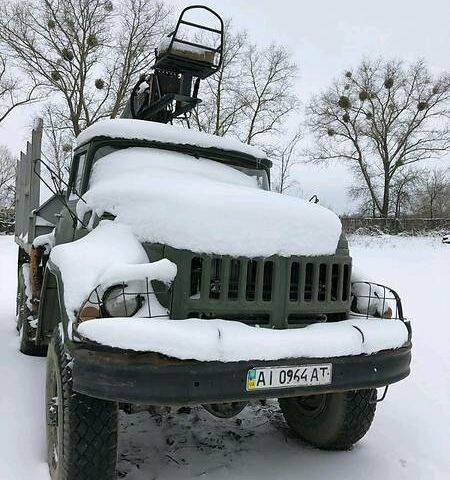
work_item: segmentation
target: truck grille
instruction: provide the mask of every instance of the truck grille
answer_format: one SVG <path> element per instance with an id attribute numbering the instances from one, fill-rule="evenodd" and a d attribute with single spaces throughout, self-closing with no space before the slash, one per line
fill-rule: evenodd
<path id="1" fill-rule="evenodd" d="M 295 261 L 291 263 L 290 273 L 289 296 L 289 302 L 303 302 L 347 301 L 349 292 L 348 288 L 342 288 L 349 284 L 350 264 L 328 263 L 303 263 Z"/>
<path id="2" fill-rule="evenodd" d="M 201 299 L 206 297 L 210 299 L 236 301 L 271 301 L 273 285 L 273 261 L 260 261 L 244 259 L 245 260 L 227 258 L 193 257 L 191 263 L 191 270 L 190 287 L 191 299 Z"/>
<path id="3" fill-rule="evenodd" d="M 186 255 L 172 260 L 178 264 L 178 272 L 173 291 L 174 296 L 172 312 L 173 318 L 197 317 L 210 318 L 235 319 L 250 324 L 270 325 L 276 328 L 284 328 L 290 325 L 300 325 L 328 320 L 339 314 L 343 315 L 350 310 L 350 290 L 351 258 L 346 256 L 300 257 L 275 257 L 251 259 L 224 256 L 196 255 L 192 253 L 186 259 Z M 182 258 L 184 265 L 178 263 Z"/>

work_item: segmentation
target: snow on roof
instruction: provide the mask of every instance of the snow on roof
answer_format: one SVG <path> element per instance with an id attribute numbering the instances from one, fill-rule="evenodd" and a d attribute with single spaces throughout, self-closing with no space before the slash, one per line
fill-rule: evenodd
<path id="1" fill-rule="evenodd" d="M 106 212 L 113 214 L 116 222 L 128 225 L 140 241 L 164 244 L 201 253 L 253 257 L 305 255 L 309 256 L 334 254 L 341 234 L 341 224 L 339 218 L 332 212 L 321 206 L 307 202 L 301 199 L 259 189 L 255 178 L 224 164 L 203 158 L 197 158 L 181 153 L 150 148 L 134 147 L 112 153 L 98 160 L 93 167 L 89 188 L 83 197 L 86 203 L 78 201 L 77 212 L 80 219 L 89 211 L 94 211 L 99 217 Z"/>
<path id="2" fill-rule="evenodd" d="M 108 318 L 86 321 L 78 326 L 78 332 L 83 336 L 104 345 L 131 350 L 156 352 L 180 359 L 191 359 L 201 361 L 218 361 L 225 362 L 259 360 L 274 360 L 299 357 L 323 358 L 374 353 L 381 350 L 401 347 L 408 340 L 408 330 L 401 320 L 353 319 L 337 322 L 315 324 L 299 329 L 276 330 L 252 327 L 236 321 L 195 319 L 177 320 L 138 318 L 131 318 Z"/>
<path id="3" fill-rule="evenodd" d="M 259 159 L 265 159 L 266 156 L 262 150 L 257 147 L 245 144 L 237 140 L 218 136 L 205 133 L 180 127 L 148 121 L 131 119 L 109 119 L 100 121 L 92 125 L 80 133 L 76 140 L 77 147 L 81 146 L 95 137 L 104 136 L 112 138 L 134 139 L 186 145 L 192 145 L 207 148 L 214 148 L 243 153 Z"/>

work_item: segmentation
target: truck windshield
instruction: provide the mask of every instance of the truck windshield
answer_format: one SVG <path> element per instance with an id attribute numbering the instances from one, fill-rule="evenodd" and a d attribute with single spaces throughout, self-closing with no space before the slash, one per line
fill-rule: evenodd
<path id="1" fill-rule="evenodd" d="M 259 188 L 266 190 L 270 190 L 268 175 L 266 170 L 262 168 L 255 168 L 247 167 L 236 165 L 231 165 L 228 163 L 223 163 L 230 167 L 239 171 L 249 176 L 253 177 L 256 181 Z M 93 159 L 93 163 L 94 163 L 101 158 L 109 154 L 128 147 L 117 146 L 115 145 L 105 145 L 98 148 L 95 152 Z"/>
<path id="2" fill-rule="evenodd" d="M 254 177 L 256 180 L 259 188 L 266 190 L 270 189 L 268 177 L 267 173 L 265 169 L 258 169 L 239 166 L 231 166 L 234 168 L 249 176 Z"/>

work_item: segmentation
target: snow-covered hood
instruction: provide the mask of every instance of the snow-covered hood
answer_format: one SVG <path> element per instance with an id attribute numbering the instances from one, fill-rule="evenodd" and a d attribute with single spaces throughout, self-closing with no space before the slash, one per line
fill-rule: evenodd
<path id="1" fill-rule="evenodd" d="M 93 211 L 98 217 L 107 211 L 116 217 L 115 221 L 129 226 L 140 241 L 164 244 L 201 253 L 252 257 L 278 255 L 282 256 L 305 255 L 309 256 L 334 254 L 341 234 L 341 224 L 339 218 L 329 210 L 301 199 L 259 189 L 255 179 L 233 168 L 208 159 L 198 159 L 184 154 L 162 150 L 136 147 L 111 153 L 97 161 L 93 169 L 89 189 L 84 196 L 85 203 L 79 200 L 76 213 L 81 217 L 88 211 Z"/>

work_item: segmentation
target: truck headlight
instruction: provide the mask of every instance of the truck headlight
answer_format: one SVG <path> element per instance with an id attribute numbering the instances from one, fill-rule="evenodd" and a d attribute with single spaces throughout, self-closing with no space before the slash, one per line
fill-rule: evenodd
<path id="1" fill-rule="evenodd" d="M 144 302 L 143 296 L 130 286 L 125 284 L 121 284 L 119 285 L 114 285 L 108 288 L 104 293 L 102 299 L 101 308 L 103 316 L 108 317 L 129 317 L 135 315 L 141 308 Z"/>

